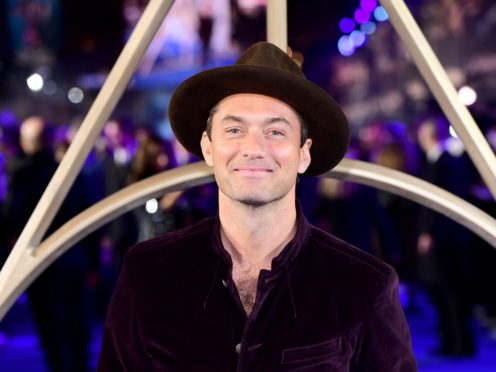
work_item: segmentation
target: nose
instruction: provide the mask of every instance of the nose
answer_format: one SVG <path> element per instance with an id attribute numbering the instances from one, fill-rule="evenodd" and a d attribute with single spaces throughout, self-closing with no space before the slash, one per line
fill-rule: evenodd
<path id="1" fill-rule="evenodd" d="M 256 133 L 249 133 L 245 136 L 241 146 L 241 152 L 243 157 L 250 158 L 263 158 L 265 154 L 264 138 L 263 135 Z"/>

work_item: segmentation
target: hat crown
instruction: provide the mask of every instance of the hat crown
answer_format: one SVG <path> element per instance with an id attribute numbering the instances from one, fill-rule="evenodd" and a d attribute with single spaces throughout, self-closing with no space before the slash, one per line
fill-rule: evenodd
<path id="1" fill-rule="evenodd" d="M 283 51 L 278 47 L 271 43 L 265 42 L 258 42 L 246 50 L 238 59 L 235 64 L 238 65 L 247 65 L 267 67 L 268 68 L 282 70 L 297 75 L 301 77 L 305 77 L 300 67 Z"/>

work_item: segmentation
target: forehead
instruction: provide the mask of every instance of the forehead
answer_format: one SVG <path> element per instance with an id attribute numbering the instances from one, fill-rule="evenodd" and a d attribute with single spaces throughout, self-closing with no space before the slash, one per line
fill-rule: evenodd
<path id="1" fill-rule="evenodd" d="M 227 115 L 258 115 L 266 117 L 283 117 L 288 121 L 294 123 L 299 123 L 299 117 L 295 110 L 289 105 L 284 102 L 272 97 L 257 94 L 245 93 L 228 96 L 221 101 L 216 105 L 215 113 L 221 113 Z"/>

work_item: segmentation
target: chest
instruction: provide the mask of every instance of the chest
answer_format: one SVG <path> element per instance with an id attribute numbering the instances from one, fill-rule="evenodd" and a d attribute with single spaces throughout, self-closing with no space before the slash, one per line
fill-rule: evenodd
<path id="1" fill-rule="evenodd" d="M 258 278 L 258 273 L 257 275 L 235 272 L 233 272 L 233 279 L 236 286 L 243 306 L 248 316 L 251 314 L 256 299 Z"/>
<path id="2" fill-rule="evenodd" d="M 140 325 L 147 351 L 160 370 L 175 370 L 258 371 L 287 371 L 305 367 L 314 368 L 308 370 L 348 371 L 355 335 L 347 340 L 349 332 L 354 334 L 355 324 L 348 325 L 346 320 L 335 307 L 344 304 L 318 292 L 319 286 L 302 286 L 300 278 L 292 277 L 293 291 L 291 295 L 287 279 L 283 274 L 270 282 L 262 270 L 259 277 L 244 276 L 233 272 L 232 278 L 246 313 L 251 316 L 247 319 L 241 315 L 237 300 L 221 281 L 212 289 L 206 305 L 203 292 L 197 292 L 198 283 L 183 282 L 181 287 L 171 286 L 172 290 L 180 290 L 179 295 L 187 292 L 188 296 L 173 296 L 164 293 L 163 298 L 177 298 L 181 301 L 163 301 L 147 305 L 142 309 L 147 312 L 139 317 L 146 320 Z M 296 304 L 298 317 L 294 317 L 292 295 Z M 201 300 L 199 309 L 197 298 Z"/>

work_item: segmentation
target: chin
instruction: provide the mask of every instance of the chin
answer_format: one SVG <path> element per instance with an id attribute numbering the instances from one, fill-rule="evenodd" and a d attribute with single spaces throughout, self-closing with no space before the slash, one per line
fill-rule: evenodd
<path id="1" fill-rule="evenodd" d="M 267 198 L 268 197 L 252 196 L 247 196 L 245 197 L 241 197 L 236 199 L 238 202 L 248 206 L 255 207 L 261 207 L 280 200 L 284 197 L 274 197 L 274 196 Z"/>
<path id="2" fill-rule="evenodd" d="M 239 202 L 245 205 L 252 207 L 261 207 L 269 203 L 268 201 L 260 199 L 248 198 L 246 199 L 239 200 Z"/>

